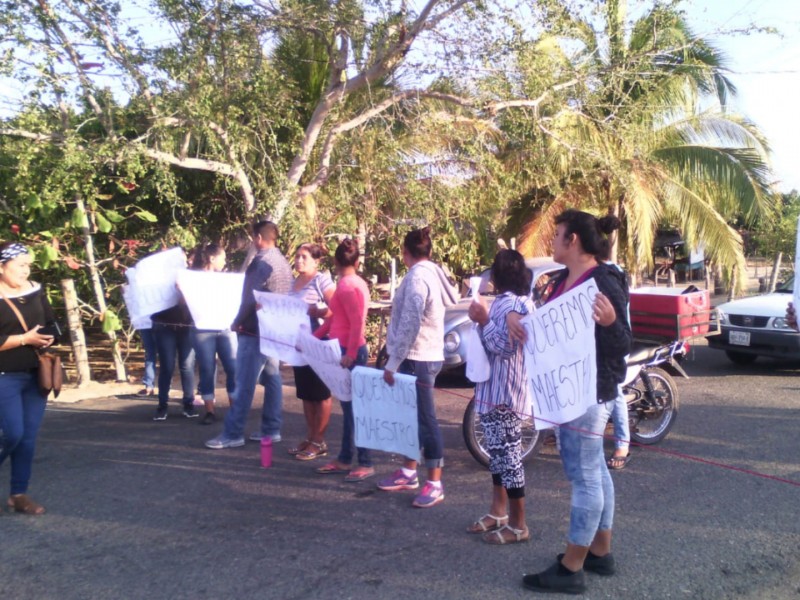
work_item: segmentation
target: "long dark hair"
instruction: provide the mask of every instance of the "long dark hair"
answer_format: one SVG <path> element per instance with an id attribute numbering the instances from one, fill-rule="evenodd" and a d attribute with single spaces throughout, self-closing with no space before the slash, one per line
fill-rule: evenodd
<path id="1" fill-rule="evenodd" d="M 510 292 L 518 296 L 526 296 L 530 293 L 531 281 L 531 274 L 525 264 L 524 258 L 518 251 L 507 249 L 503 249 L 498 252 L 495 257 L 491 269 L 491 276 L 497 292 L 500 293 Z"/>
<path id="2" fill-rule="evenodd" d="M 432 250 L 432 244 L 430 236 L 430 227 L 423 227 L 425 228 L 409 231 L 404 238 L 403 246 L 408 251 L 409 255 L 415 259 L 426 258 L 430 258 Z"/>
<path id="3" fill-rule="evenodd" d="M 359 248 L 358 241 L 351 238 L 347 238 L 341 242 L 337 247 L 334 255 L 336 263 L 341 267 L 347 267 L 355 265 L 359 258 Z"/>
<path id="4" fill-rule="evenodd" d="M 577 234 L 583 251 L 594 256 L 599 261 L 607 260 L 610 255 L 611 244 L 608 236 L 620 227 L 621 223 L 615 215 L 607 215 L 598 219 L 592 214 L 574 209 L 568 209 L 555 218 L 555 225 L 565 224 L 565 235 Z"/>
<path id="5" fill-rule="evenodd" d="M 323 258 L 324 254 L 323 248 L 319 245 L 314 243 L 304 243 L 299 246 L 295 252 L 295 256 L 300 250 L 305 250 L 314 260 L 318 261 Z"/>
<path id="6" fill-rule="evenodd" d="M 211 243 L 207 244 L 201 244 L 194 250 L 191 268 L 193 270 L 206 270 L 210 265 L 210 261 L 224 252 L 224 248 L 217 244 Z"/>

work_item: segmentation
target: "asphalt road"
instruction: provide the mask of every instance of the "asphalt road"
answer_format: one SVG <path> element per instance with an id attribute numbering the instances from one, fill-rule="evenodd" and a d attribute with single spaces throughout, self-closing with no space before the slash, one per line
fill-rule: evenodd
<path id="1" fill-rule="evenodd" d="M 460 421 L 469 388 L 441 389 L 437 398 L 446 441 L 445 502 L 427 511 L 411 508 L 412 492 L 386 493 L 374 489 L 374 480 L 355 484 L 312 472 L 321 462 L 300 463 L 284 452 L 303 432 L 301 406 L 286 387 L 284 442 L 276 446 L 274 468 L 260 469 L 257 443 L 226 451 L 207 451 L 202 442 L 219 430 L 182 417 L 176 402 L 167 422 L 152 423 L 153 402 L 130 397 L 117 397 L 49 407 L 41 436 L 30 493 L 50 509 L 43 518 L 0 514 L 0 593 L 10 599 L 336 599 L 531 598 L 533 594 L 520 588 L 521 575 L 547 567 L 563 548 L 570 494 L 558 458 L 551 449 L 528 466 L 528 523 L 534 539 L 527 544 L 491 548 L 463 529 L 487 510 L 491 479 L 470 456 L 461 439 Z M 590 576 L 586 598 L 657 599 L 800 599 L 800 366 L 762 360 L 750 367 L 734 367 L 720 353 L 698 346 L 686 364 L 693 379 L 679 381 L 681 408 L 675 429 L 655 450 L 638 449 L 627 470 L 613 474 L 618 494 L 614 550 L 620 568 L 613 578 Z M 395 469 L 398 458 L 378 453 L 379 474 Z M 337 409 L 328 438 L 336 448 L 341 420 Z M 794 481 L 796 485 L 725 468 L 719 464 Z M 1 489 L 7 491 L 8 465 L 0 470 Z"/>

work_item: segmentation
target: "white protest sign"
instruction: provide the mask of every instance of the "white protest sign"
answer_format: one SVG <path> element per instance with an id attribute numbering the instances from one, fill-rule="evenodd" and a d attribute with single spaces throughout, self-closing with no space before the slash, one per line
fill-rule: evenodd
<path id="1" fill-rule="evenodd" d="M 416 460 L 420 457 L 418 429 L 416 386 L 416 377 L 403 374 L 394 374 L 394 386 L 389 386 L 383 379 L 383 371 L 359 366 L 352 371 L 352 397 L 355 426 L 355 446 L 397 453 Z"/>
<path id="2" fill-rule="evenodd" d="M 795 269 L 794 271 L 795 275 L 793 285 L 793 296 L 792 300 L 796 315 L 800 316 L 800 269 L 800 244 L 800 218 L 799 216 L 798 221 L 795 260 Z"/>
<path id="3" fill-rule="evenodd" d="M 137 316 L 148 316 L 176 305 L 179 301 L 179 293 L 176 287 L 177 273 L 186 269 L 186 258 L 182 248 L 175 248 L 157 253 L 140 260 L 133 269 L 128 269 L 129 289 Z"/>
<path id="4" fill-rule="evenodd" d="M 122 286 L 122 295 L 129 314 L 132 326 L 137 330 L 148 329 L 152 328 L 152 321 L 148 315 L 143 315 L 136 299 L 133 286 L 130 283 Z M 125 272 L 131 282 L 135 276 L 134 268 L 132 267 Z"/>
<path id="5" fill-rule="evenodd" d="M 340 344 L 335 340 L 320 340 L 311 335 L 309 327 L 303 327 L 297 335 L 297 345 L 300 349 L 303 357 L 331 392 L 332 395 L 341 401 L 351 401 L 351 372 L 340 364 L 342 358 Z"/>
<path id="6" fill-rule="evenodd" d="M 262 354 L 276 358 L 292 366 L 302 366 L 308 364 L 296 349 L 296 339 L 301 326 L 309 326 L 308 305 L 300 299 L 281 294 L 266 292 L 254 291 L 255 301 L 262 307 L 256 312 L 259 324 L 260 350 Z"/>
<path id="7" fill-rule="evenodd" d="M 592 317 L 592 306 L 598 290 L 596 282 L 592 278 L 553 300 L 524 318 L 522 322 L 527 334 L 525 346 L 525 364 L 533 410 L 535 429 L 544 429 L 573 420 L 584 414 L 589 407 L 597 402 L 596 369 L 595 322 Z"/>
<path id="8" fill-rule="evenodd" d="M 196 328 L 200 330 L 224 330 L 230 327 L 239 310 L 244 280 L 244 274 L 238 273 L 225 273 L 209 271 L 183 270 L 178 273 L 177 282 L 179 288 L 191 313 Z"/>

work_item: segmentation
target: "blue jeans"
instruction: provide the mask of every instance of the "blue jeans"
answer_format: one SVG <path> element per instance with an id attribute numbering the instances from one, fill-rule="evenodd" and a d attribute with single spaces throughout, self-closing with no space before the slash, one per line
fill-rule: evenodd
<path id="1" fill-rule="evenodd" d="M 443 440 L 436 415 L 434 400 L 434 386 L 435 380 L 442 367 L 442 362 L 430 362 L 405 359 L 399 367 L 397 372 L 416 376 L 418 427 L 419 442 L 423 455 L 426 468 L 440 468 L 444 466 L 443 451 Z M 406 457 L 416 461 L 419 457 Z"/>
<path id="2" fill-rule="evenodd" d="M 168 404 L 169 394 L 177 356 L 183 394 L 183 403 L 184 407 L 193 405 L 195 380 L 194 375 L 194 352 L 192 347 L 190 329 L 189 327 L 181 327 L 174 329 L 155 322 L 152 331 L 155 339 L 160 367 L 158 379 L 158 393 L 159 407 L 166 408 Z"/>
<path id="3" fill-rule="evenodd" d="M 26 493 L 31 475 L 37 435 L 45 412 L 46 399 L 38 390 L 38 375 L 35 371 L 12 373 L 0 373 L 0 466 L 8 456 L 11 460 L 11 480 L 10 495 Z"/>
<path id="4" fill-rule="evenodd" d="M 615 448 L 624 450 L 628 449 L 630 441 L 630 429 L 628 409 L 627 403 L 624 395 L 620 388 L 618 397 L 613 401 L 612 418 L 614 430 L 615 444 Z"/>
<path id="5" fill-rule="evenodd" d="M 146 389 L 151 389 L 155 387 L 156 375 L 156 366 L 157 354 L 156 343 L 153 334 L 152 329 L 140 329 L 139 334 L 143 344 L 144 354 L 144 373 L 142 382 Z"/>
<path id="6" fill-rule="evenodd" d="M 266 435 L 280 435 L 282 420 L 282 381 L 279 368 L 280 364 L 278 359 L 263 356 L 260 351 L 260 341 L 258 336 L 249 334 L 237 334 L 238 346 L 236 358 L 236 373 L 235 392 L 232 407 L 225 416 L 224 433 L 228 438 L 239 438 L 243 436 L 247 417 L 251 407 L 257 383 L 262 370 L 264 371 L 264 398 L 261 422 L 261 434 Z"/>
<path id="7" fill-rule="evenodd" d="M 194 348 L 199 374 L 199 393 L 204 401 L 213 401 L 215 396 L 216 371 L 217 367 L 216 359 L 218 355 L 226 375 L 226 388 L 229 398 L 233 398 L 235 389 L 237 340 L 235 335 L 229 330 L 216 331 L 212 330 L 198 330 L 193 328 L 191 332 L 192 336 L 192 344 Z"/>
<path id="8" fill-rule="evenodd" d="M 355 424 L 354 421 L 354 414 L 351 401 L 340 401 L 343 414 L 343 428 L 341 449 L 337 459 L 340 463 L 349 465 L 352 461 L 353 456 Z M 356 447 L 358 464 L 359 466 L 372 467 L 372 462 L 370 452 L 367 448 Z M 359 348 L 353 367 L 366 365 L 368 360 L 368 355 L 367 346 L 364 345 Z M 346 354 L 346 349 L 342 347 L 342 354 Z"/>
<path id="9" fill-rule="evenodd" d="M 585 547 L 590 546 L 598 530 L 609 530 L 613 527 L 614 507 L 614 486 L 606 464 L 603 449 L 603 434 L 612 410 L 612 402 L 593 404 L 583 416 L 556 428 L 560 443 L 560 452 L 565 473 L 572 486 L 571 509 L 568 543 Z"/>

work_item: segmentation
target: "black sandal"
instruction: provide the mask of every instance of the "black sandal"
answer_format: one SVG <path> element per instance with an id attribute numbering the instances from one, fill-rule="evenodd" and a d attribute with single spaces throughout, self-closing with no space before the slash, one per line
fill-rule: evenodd
<path id="1" fill-rule="evenodd" d="M 630 453 L 624 457 L 618 456 L 612 456 L 608 458 L 607 463 L 608 468 L 612 470 L 621 470 L 625 468 L 630 461 L 632 457 Z"/>

